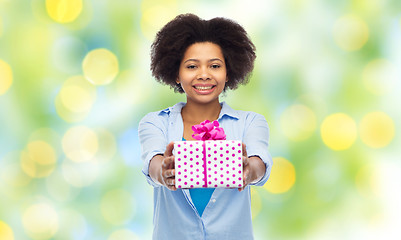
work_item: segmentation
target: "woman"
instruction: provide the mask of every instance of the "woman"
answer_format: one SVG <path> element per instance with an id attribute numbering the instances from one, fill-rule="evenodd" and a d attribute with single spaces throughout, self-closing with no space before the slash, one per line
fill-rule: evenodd
<path id="1" fill-rule="evenodd" d="M 186 103 L 182 102 L 161 111 L 149 113 L 139 123 L 139 136 L 142 149 L 143 171 L 148 181 L 154 188 L 154 226 L 153 239 L 239 239 L 244 240 L 253 238 L 251 215 L 250 185 L 263 185 L 269 178 L 272 162 L 268 149 L 269 130 L 267 123 L 262 115 L 252 112 L 232 110 L 225 102 L 219 103 L 219 95 L 228 89 L 236 89 L 238 85 L 247 83 L 254 66 L 255 48 L 244 29 L 233 21 L 223 18 L 216 18 L 206 21 L 192 14 L 178 16 L 163 27 L 158 33 L 152 46 L 151 61 L 151 68 L 153 75 L 159 82 L 170 85 L 175 90 L 186 95 Z M 173 149 L 173 141 L 193 140 L 191 127 L 206 120 L 212 121 L 217 120 L 229 139 L 243 141 L 243 187 L 239 189 L 210 188 L 198 189 L 176 189 Z"/>

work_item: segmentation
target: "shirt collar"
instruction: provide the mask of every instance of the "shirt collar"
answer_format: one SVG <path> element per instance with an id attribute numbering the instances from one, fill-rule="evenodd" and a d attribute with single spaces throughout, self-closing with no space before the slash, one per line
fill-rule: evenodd
<path id="1" fill-rule="evenodd" d="M 222 107 L 219 117 L 218 121 L 219 120 L 225 116 L 231 117 L 234 118 L 239 119 L 239 115 L 238 115 L 237 111 L 233 110 L 227 103 L 223 102 L 221 104 Z"/>
<path id="2" fill-rule="evenodd" d="M 222 107 L 218 120 L 219 120 L 225 116 L 231 117 L 234 118 L 239 119 L 239 117 L 237 111 L 233 110 L 227 103 L 223 102 L 220 103 Z M 186 103 L 182 102 L 179 102 L 173 106 L 160 111 L 160 113 L 164 113 L 168 114 L 173 113 L 181 113 L 182 108 L 184 107 Z"/>

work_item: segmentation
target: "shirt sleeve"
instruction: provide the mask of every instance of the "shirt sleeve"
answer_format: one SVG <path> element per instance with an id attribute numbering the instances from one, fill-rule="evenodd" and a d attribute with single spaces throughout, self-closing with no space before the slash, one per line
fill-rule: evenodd
<path id="1" fill-rule="evenodd" d="M 264 163 L 266 167 L 266 171 L 264 176 L 257 182 L 251 185 L 262 186 L 266 183 L 270 175 L 271 169 L 273 163 L 272 158 L 268 150 L 269 142 L 269 128 L 267 123 L 265 119 L 262 115 L 254 113 L 256 114 L 251 117 L 248 121 L 246 129 L 244 133 L 244 141 L 242 141 L 246 144 L 247 152 L 248 156 L 257 156 L 261 158 Z"/>
<path id="2" fill-rule="evenodd" d="M 143 162 L 143 166 L 142 171 L 146 177 L 149 184 L 155 187 L 159 187 L 161 185 L 153 181 L 149 174 L 149 165 L 150 161 L 155 155 L 160 154 L 164 154 L 167 143 L 167 131 L 163 123 L 161 116 L 157 115 L 157 113 L 148 113 L 140 122 L 138 128 L 138 132 L 139 140 L 141 147 L 141 158 Z"/>

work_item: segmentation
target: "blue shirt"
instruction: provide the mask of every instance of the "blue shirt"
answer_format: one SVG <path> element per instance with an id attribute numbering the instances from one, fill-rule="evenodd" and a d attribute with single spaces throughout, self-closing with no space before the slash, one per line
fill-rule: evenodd
<path id="1" fill-rule="evenodd" d="M 213 193 L 201 216 L 195 207 L 188 189 L 180 189 L 172 191 L 154 182 L 149 175 L 149 162 L 156 154 L 163 154 L 168 143 L 172 141 L 181 141 L 183 134 L 183 122 L 180 109 L 186 104 L 181 102 L 164 110 L 147 114 L 140 122 L 138 130 L 142 153 L 141 157 L 144 163 L 142 171 L 148 181 L 154 188 L 154 211 L 153 220 L 154 226 L 153 239 L 162 240 L 180 239 L 203 240 L 246 240 L 253 239 L 250 188 L 248 185 L 241 193 L 236 189 L 216 188 Z M 269 177 L 272 165 L 272 160 L 268 150 L 269 130 L 267 122 L 263 116 L 254 112 L 233 110 L 224 101 L 218 120 L 228 139 L 243 141 L 246 145 L 248 156 L 259 156 L 265 164 L 266 172 L 262 179 L 253 185 L 262 186 Z"/>
<path id="2" fill-rule="evenodd" d="M 189 189 L 189 191 L 190 195 L 195 207 L 197 210 L 200 216 L 202 216 L 204 210 L 210 200 L 212 194 L 215 188 L 192 188 L 194 189 Z M 182 139 L 183 141 L 187 141 L 183 138 Z"/>

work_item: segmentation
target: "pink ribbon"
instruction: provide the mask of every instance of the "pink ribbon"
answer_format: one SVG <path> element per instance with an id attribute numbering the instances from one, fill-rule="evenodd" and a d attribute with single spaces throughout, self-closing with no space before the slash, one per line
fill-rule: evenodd
<path id="1" fill-rule="evenodd" d="M 192 136 L 194 139 L 203 141 L 203 157 L 204 177 L 205 183 L 204 187 L 208 187 L 206 168 L 206 150 L 205 143 L 204 141 L 209 140 L 226 140 L 226 136 L 222 127 L 220 129 L 218 121 L 209 122 L 211 121 L 207 120 L 206 120 L 201 123 L 197 125 L 192 126 L 192 131 L 193 129 L 194 133 Z"/>
<path id="2" fill-rule="evenodd" d="M 198 140 L 206 141 L 204 140 L 226 140 L 226 136 L 224 132 L 223 128 L 219 127 L 219 125 L 218 121 L 209 122 L 211 121 L 207 120 L 206 120 L 201 123 L 197 125 L 192 125 L 192 129 L 195 133 L 191 136 L 195 139 Z"/>

